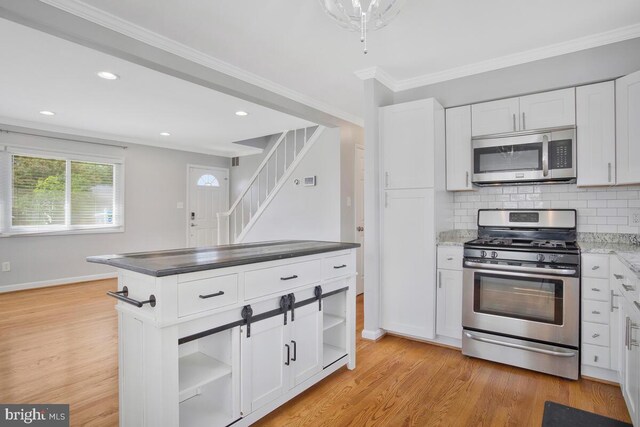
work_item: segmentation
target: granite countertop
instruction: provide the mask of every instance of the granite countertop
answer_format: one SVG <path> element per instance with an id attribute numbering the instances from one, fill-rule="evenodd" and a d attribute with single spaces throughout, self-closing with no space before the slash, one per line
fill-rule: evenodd
<path id="1" fill-rule="evenodd" d="M 122 254 L 87 257 L 88 262 L 104 264 L 156 277 L 180 274 L 276 260 L 350 249 L 360 247 L 357 243 L 288 240 L 284 241 L 261 242 L 201 248 L 194 248 Z"/>

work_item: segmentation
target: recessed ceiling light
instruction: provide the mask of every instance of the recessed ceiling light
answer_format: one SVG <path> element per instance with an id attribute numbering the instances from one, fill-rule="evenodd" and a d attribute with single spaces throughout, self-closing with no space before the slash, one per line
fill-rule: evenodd
<path id="1" fill-rule="evenodd" d="M 96 74 L 100 77 L 107 80 L 115 80 L 119 79 L 119 76 L 113 73 L 106 71 L 101 71 Z"/>
<path id="2" fill-rule="evenodd" d="M 248 116 L 248 113 L 245 111 L 238 111 L 234 113 L 238 116 Z"/>
<path id="3" fill-rule="evenodd" d="M 57 113 L 51 111 L 45 110 L 41 111 L 40 110 L 40 114 L 47 116 L 53 116 Z"/>
<path id="4" fill-rule="evenodd" d="M 160 135 L 163 136 L 169 136 L 172 135 L 168 132 L 161 132 Z"/>

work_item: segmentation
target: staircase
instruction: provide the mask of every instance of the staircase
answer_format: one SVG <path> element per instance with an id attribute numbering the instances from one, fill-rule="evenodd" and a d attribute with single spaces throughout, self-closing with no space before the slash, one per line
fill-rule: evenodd
<path id="1" fill-rule="evenodd" d="M 242 242 L 246 235 L 288 179 L 299 163 L 325 129 L 322 125 L 308 128 L 284 131 L 255 172 L 245 189 L 227 212 L 218 213 L 218 245 Z"/>

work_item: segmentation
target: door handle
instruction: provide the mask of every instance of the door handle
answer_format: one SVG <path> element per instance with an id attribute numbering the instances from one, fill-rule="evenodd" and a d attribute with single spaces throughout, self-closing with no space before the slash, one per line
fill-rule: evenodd
<path id="1" fill-rule="evenodd" d="M 467 170 L 466 175 L 465 187 L 469 187 L 469 173 Z"/>
<path id="2" fill-rule="evenodd" d="M 364 227 L 360 226 L 359 226 L 355 229 L 360 232 L 364 231 Z"/>
<path id="3" fill-rule="evenodd" d="M 285 365 L 289 366 L 290 364 L 291 359 L 290 356 L 290 346 L 287 344 L 285 344 L 285 346 L 287 350 L 287 362 L 286 360 Z"/>
<path id="4" fill-rule="evenodd" d="M 522 129 L 520 130 L 526 130 L 526 129 L 525 112 L 522 112 Z"/>
<path id="5" fill-rule="evenodd" d="M 438 273 L 438 287 L 441 288 L 442 288 L 442 273 L 440 270 Z"/>
<path id="6" fill-rule="evenodd" d="M 612 165 L 610 161 L 608 164 L 608 182 L 611 182 L 612 180 Z"/>
<path id="7" fill-rule="evenodd" d="M 292 340 L 291 342 L 293 345 L 293 358 L 292 356 L 291 361 L 296 361 L 297 359 L 297 345 L 296 341 Z"/>
<path id="8" fill-rule="evenodd" d="M 516 115 L 517 114 L 513 113 L 513 131 L 515 132 L 517 130 L 516 127 Z"/>

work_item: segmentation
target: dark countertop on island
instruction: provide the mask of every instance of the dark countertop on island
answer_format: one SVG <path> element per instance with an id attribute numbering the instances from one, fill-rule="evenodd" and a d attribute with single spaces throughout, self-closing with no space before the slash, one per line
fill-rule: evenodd
<path id="1" fill-rule="evenodd" d="M 97 256 L 87 257 L 88 262 L 104 264 L 152 276 L 159 277 L 228 267 L 270 261 L 350 249 L 360 247 L 357 243 L 289 240 L 228 245 L 202 248 L 193 248 L 135 253 Z"/>

